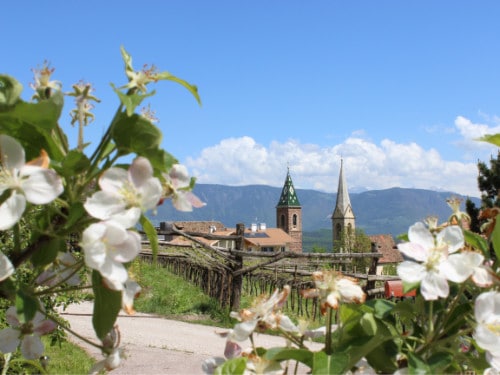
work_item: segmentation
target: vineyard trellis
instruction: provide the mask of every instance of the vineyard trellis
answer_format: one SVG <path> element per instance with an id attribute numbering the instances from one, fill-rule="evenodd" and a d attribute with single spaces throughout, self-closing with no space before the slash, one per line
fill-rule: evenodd
<path id="1" fill-rule="evenodd" d="M 169 242 L 159 241 L 160 251 L 155 255 L 148 248 L 148 243 L 144 242 L 144 249 L 141 253 L 141 260 L 150 262 L 155 261 L 158 265 L 198 286 L 208 295 L 217 300 L 221 307 L 229 307 L 234 311 L 239 309 L 242 291 L 255 296 L 265 293 L 271 293 L 277 288 L 281 288 L 285 285 L 290 285 L 291 293 L 286 307 L 300 316 L 305 316 L 310 319 L 315 319 L 320 315 L 317 300 L 302 298 L 301 290 L 313 287 L 311 276 L 314 271 L 325 268 L 340 270 L 345 275 L 354 277 L 360 280 L 368 298 L 380 296 L 385 290 L 376 283 L 398 278 L 394 276 L 376 275 L 378 260 L 383 255 L 373 250 L 377 245 L 372 243 L 372 251 L 368 253 L 301 253 L 286 251 L 277 253 L 251 252 L 241 250 L 244 237 L 244 224 L 237 224 L 236 235 L 223 236 L 210 233 L 186 232 L 178 229 L 171 223 L 158 230 L 159 234 L 183 236 L 190 241 L 188 246 L 172 246 Z M 351 266 L 354 258 L 371 258 L 371 265 L 367 272 L 356 272 Z M 199 238 L 235 241 L 235 249 L 226 249 L 209 245 Z"/>

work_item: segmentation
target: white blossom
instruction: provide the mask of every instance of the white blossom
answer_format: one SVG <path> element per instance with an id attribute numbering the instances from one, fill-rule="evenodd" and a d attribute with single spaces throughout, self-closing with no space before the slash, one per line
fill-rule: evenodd
<path id="1" fill-rule="evenodd" d="M 63 191 L 62 181 L 55 171 L 48 169 L 49 159 L 47 154 L 42 150 L 41 157 L 29 163 L 25 164 L 25 152 L 21 145 L 13 138 L 7 135 L 0 134 L 0 196 L 7 198 L 0 203 L 0 230 L 5 230 L 10 228 L 19 221 L 26 208 L 26 202 L 37 204 L 46 204 L 51 202 L 59 196 Z"/>
<path id="2" fill-rule="evenodd" d="M 134 227 L 139 219 L 142 212 L 155 208 L 160 200 L 162 192 L 162 188 L 159 180 L 153 176 L 153 170 L 149 160 L 143 157 L 137 157 L 132 163 L 128 171 L 117 167 L 113 167 L 105 171 L 99 179 L 99 185 L 101 190 L 96 192 L 86 200 L 84 207 L 91 216 L 103 220 L 113 220 L 120 223 L 126 228 Z"/>

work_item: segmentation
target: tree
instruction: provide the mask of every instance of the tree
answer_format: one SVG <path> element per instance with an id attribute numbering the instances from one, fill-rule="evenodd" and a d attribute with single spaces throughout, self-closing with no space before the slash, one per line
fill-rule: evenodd
<path id="1" fill-rule="evenodd" d="M 479 234 L 481 224 L 478 218 L 479 212 L 481 208 L 500 207 L 500 201 L 499 193 L 500 189 L 500 150 L 499 150 L 496 158 L 492 157 L 490 158 L 489 166 L 484 162 L 478 161 L 478 187 L 481 193 L 481 207 L 477 208 L 473 202 L 469 199 L 466 200 L 466 211 L 471 219 L 471 226 L 470 230 Z"/>
<path id="2" fill-rule="evenodd" d="M 347 228 L 340 233 L 340 239 L 335 241 L 333 248 L 333 252 L 336 253 L 342 252 L 343 253 L 364 253 L 371 252 L 371 240 L 365 233 L 362 229 L 356 228 L 354 234 L 349 233 Z M 357 258 L 352 260 L 352 267 L 358 270 L 364 270 L 368 267 L 370 267 L 371 262 L 371 258 Z"/>

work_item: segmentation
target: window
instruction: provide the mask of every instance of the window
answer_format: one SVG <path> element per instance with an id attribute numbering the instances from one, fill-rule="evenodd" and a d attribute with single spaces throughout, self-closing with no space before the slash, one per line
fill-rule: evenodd
<path id="1" fill-rule="evenodd" d="M 280 228 L 284 229 L 285 227 L 285 215 L 282 214 L 280 217 Z"/>
<path id="2" fill-rule="evenodd" d="M 296 227 L 297 225 L 297 216 L 295 213 L 292 218 L 293 227 Z"/>

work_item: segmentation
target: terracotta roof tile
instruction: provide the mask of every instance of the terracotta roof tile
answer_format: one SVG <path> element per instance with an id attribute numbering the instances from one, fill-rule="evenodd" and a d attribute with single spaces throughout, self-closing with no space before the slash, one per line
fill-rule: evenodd
<path id="1" fill-rule="evenodd" d="M 398 250 L 392 235 L 388 234 L 380 234 L 378 235 L 371 235 L 369 236 L 372 242 L 375 242 L 377 245 L 377 251 L 383 254 L 383 257 L 379 259 L 379 264 L 395 263 L 399 263 L 403 261 L 403 258 L 399 250 Z"/>

